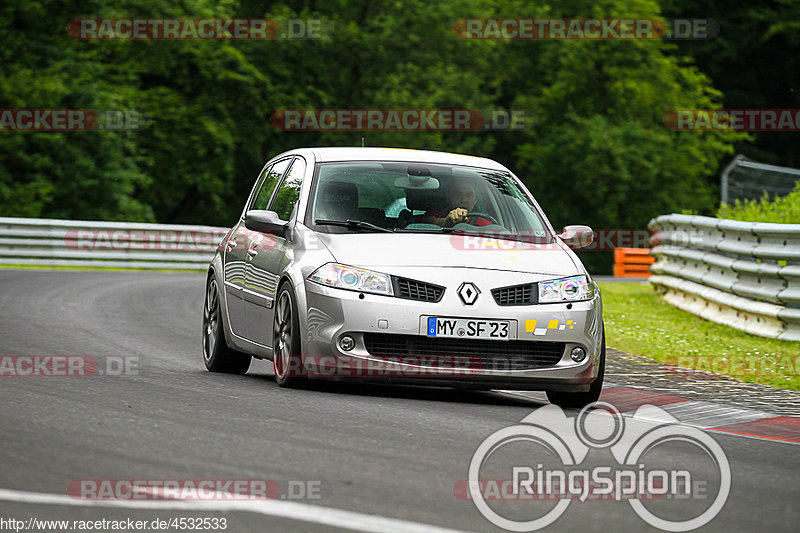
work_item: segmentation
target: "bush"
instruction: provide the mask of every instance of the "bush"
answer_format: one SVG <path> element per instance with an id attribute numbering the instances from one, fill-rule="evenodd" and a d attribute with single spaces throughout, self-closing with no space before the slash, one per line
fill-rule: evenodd
<path id="1" fill-rule="evenodd" d="M 787 196 L 769 199 L 769 195 L 765 192 L 763 197 L 759 200 L 736 201 L 733 206 L 723 204 L 717 212 L 717 217 L 750 222 L 763 222 L 800 224 L 800 181 L 798 181 L 793 191 Z"/>

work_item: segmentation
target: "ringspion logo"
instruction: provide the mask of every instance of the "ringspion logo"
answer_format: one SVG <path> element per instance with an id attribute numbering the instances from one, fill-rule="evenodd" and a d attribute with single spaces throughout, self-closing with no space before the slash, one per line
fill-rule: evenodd
<path id="1" fill-rule="evenodd" d="M 563 515 L 571 504 L 578 505 L 594 500 L 626 501 L 634 513 L 650 526 L 672 532 L 690 531 L 709 523 L 723 508 L 730 492 L 731 470 L 725 453 L 716 441 L 700 429 L 682 425 L 666 411 L 651 405 L 642 406 L 631 416 L 623 416 L 614 406 L 604 401 L 583 408 L 575 417 L 570 417 L 558 406 L 550 405 L 537 409 L 517 424 L 497 430 L 481 442 L 470 461 L 467 480 L 456 481 L 453 491 L 461 499 L 466 491 L 480 513 L 494 525 L 510 531 L 535 531 L 550 525 Z M 603 456 L 608 463 L 591 466 L 586 459 L 593 450 L 604 450 Z M 688 499 L 700 504 L 700 510 L 684 505 Z M 490 504 L 502 500 L 504 505 Z M 676 447 L 681 452 L 676 460 Z"/>

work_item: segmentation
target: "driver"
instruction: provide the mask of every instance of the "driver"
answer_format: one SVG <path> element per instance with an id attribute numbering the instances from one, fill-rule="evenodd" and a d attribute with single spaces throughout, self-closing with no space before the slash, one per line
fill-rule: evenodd
<path id="1" fill-rule="evenodd" d="M 467 214 L 473 211 L 478 198 L 475 184 L 465 181 L 460 181 L 454 183 L 449 189 L 446 195 L 446 205 L 431 208 L 427 210 L 423 217 L 423 222 L 438 225 L 442 227 L 449 227 L 467 220 Z M 471 224 L 477 226 L 483 226 L 492 224 L 489 220 L 479 217 L 469 217 L 474 219 Z"/>

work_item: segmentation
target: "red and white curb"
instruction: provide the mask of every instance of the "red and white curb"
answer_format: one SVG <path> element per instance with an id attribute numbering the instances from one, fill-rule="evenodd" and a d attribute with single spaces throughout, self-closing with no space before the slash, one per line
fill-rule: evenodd
<path id="1" fill-rule="evenodd" d="M 791 443 L 800 444 L 800 418 L 773 414 L 768 412 L 729 406 L 672 395 L 619 386 L 609 385 L 604 388 L 600 400 L 614 405 L 621 413 L 632 412 L 642 405 L 656 405 L 684 424 L 706 430 L 743 436 Z"/>
<path id="2" fill-rule="evenodd" d="M 751 409 L 736 407 L 674 395 L 661 393 L 606 383 L 599 401 L 607 402 L 617 408 L 624 415 L 632 415 L 635 410 L 644 405 L 656 405 L 683 424 L 709 431 L 794 444 L 800 444 L 800 418 Z M 500 390 L 498 392 L 545 402 L 544 393 Z"/>

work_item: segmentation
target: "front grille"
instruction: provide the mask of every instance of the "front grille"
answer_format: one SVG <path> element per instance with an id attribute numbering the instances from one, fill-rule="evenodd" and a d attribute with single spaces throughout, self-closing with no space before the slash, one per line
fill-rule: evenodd
<path id="1" fill-rule="evenodd" d="M 501 306 L 529 305 L 537 303 L 534 290 L 535 284 L 526 284 L 494 289 L 491 292 L 496 303 Z"/>
<path id="2" fill-rule="evenodd" d="M 432 302 L 437 302 L 442 298 L 444 291 L 444 287 L 404 278 L 395 278 L 395 293 L 397 297 L 408 299 Z"/>
<path id="3" fill-rule="evenodd" d="M 538 341 L 499 341 L 479 339 L 461 339 L 431 338 L 423 336 L 376 333 L 364 333 L 365 346 L 371 356 L 430 367 L 442 368 L 477 369 L 501 371 L 506 370 L 523 370 L 553 366 L 561 360 L 565 347 L 564 342 Z"/>

